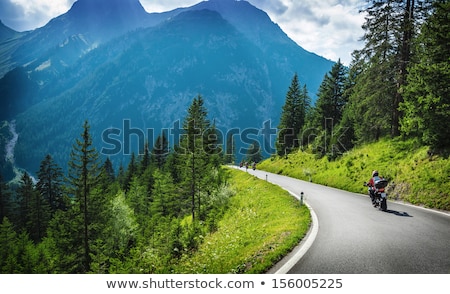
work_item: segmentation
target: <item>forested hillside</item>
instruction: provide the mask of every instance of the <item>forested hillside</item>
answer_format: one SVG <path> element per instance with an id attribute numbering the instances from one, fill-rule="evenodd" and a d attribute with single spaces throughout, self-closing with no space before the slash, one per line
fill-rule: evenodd
<path id="1" fill-rule="evenodd" d="M 338 61 L 326 75 L 319 89 L 316 102 L 313 106 L 294 76 L 286 95 L 285 103 L 282 109 L 278 135 L 276 142 L 277 156 L 265 161 L 260 167 L 274 172 L 281 173 L 357 192 L 363 191 L 362 182 L 370 177 L 371 170 L 377 169 L 391 180 L 391 197 L 430 207 L 449 210 L 450 206 L 448 180 L 449 171 L 450 131 L 447 123 L 450 119 L 450 50 L 448 46 L 450 42 L 450 3 L 446 1 L 408 1 L 371 1 L 365 12 L 367 16 L 365 24 L 364 48 L 354 52 L 352 65 L 347 68 Z"/>
<path id="2" fill-rule="evenodd" d="M 0 193 L 0 273 L 227 273 L 264 272 L 298 243 L 308 229 L 310 221 L 308 208 L 299 205 L 287 192 L 261 180 L 222 167 L 223 151 L 218 144 L 214 127 L 208 119 L 208 114 L 201 96 L 196 96 L 183 123 L 184 136 L 180 144 L 170 150 L 165 135 L 161 134 L 153 148 L 146 147 L 142 155 L 133 156 L 128 166 L 115 171 L 109 158 L 103 159 L 93 146 L 89 123 L 84 122 L 80 137 L 74 139 L 66 175 L 49 154 L 41 161 L 37 183 L 25 172 L 14 191 L 1 180 Z M 212 254 L 218 263 L 210 263 Z"/>
<path id="3" fill-rule="evenodd" d="M 446 1 L 408 1 L 373 1 L 366 11 L 365 33 L 364 37 L 365 45 L 363 49 L 354 52 L 352 64 L 347 68 L 338 61 L 326 75 L 318 90 L 316 103 L 312 106 L 304 96 L 303 91 L 299 87 L 295 76 L 292 81 L 282 110 L 277 141 L 277 155 L 287 154 L 299 147 L 311 146 L 315 155 L 335 158 L 359 144 L 376 141 L 384 137 L 418 138 L 423 145 L 430 145 L 430 152 L 445 154 L 450 146 L 450 131 L 447 125 L 450 115 L 450 91 L 448 85 L 450 74 L 449 23 L 450 4 Z"/>

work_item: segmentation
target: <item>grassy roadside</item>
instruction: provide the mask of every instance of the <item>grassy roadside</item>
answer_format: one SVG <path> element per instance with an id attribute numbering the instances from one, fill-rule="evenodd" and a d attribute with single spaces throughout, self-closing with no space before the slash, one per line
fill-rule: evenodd
<path id="1" fill-rule="evenodd" d="M 326 158 L 317 159 L 314 154 L 307 152 L 295 152 L 289 155 L 288 159 L 277 157 L 272 157 L 259 164 L 258 168 L 271 172 L 286 175 L 297 178 L 358 193 L 366 193 L 366 188 L 362 186 L 363 182 L 368 181 L 372 170 L 376 169 L 389 180 L 388 193 L 391 199 L 400 200 L 414 204 L 436 209 L 450 211 L 450 159 L 435 155 L 430 157 L 427 153 L 428 148 L 418 146 L 413 140 L 405 141 L 383 139 L 378 142 L 355 148 L 334 161 L 330 161 Z"/>
<path id="2" fill-rule="evenodd" d="M 236 273 L 263 273 L 270 269 L 274 264 L 293 249 L 306 234 L 309 228 L 311 220 L 309 211 L 306 206 L 300 206 L 298 201 L 287 192 L 279 187 L 264 181 L 244 172 L 228 168 L 230 188 L 236 193 L 230 200 L 230 206 L 219 224 L 216 232 L 205 237 L 198 251 L 192 255 L 186 256 L 181 260 L 177 267 L 176 272 L 181 273 L 202 273 L 213 274 Z"/>

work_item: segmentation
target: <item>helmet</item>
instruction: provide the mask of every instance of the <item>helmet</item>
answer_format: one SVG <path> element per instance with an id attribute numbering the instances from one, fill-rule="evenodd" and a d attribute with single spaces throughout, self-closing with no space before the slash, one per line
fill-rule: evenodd
<path id="1" fill-rule="evenodd" d="M 378 171 L 376 170 L 375 169 L 372 173 L 372 177 L 377 176 L 378 176 Z"/>

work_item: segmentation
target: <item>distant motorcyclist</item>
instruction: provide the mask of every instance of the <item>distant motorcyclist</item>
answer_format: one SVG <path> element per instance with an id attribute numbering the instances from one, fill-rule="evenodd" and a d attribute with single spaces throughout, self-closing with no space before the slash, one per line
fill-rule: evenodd
<path id="1" fill-rule="evenodd" d="M 376 205 L 375 196 L 376 189 L 375 187 L 375 183 L 381 179 L 383 178 L 380 175 L 379 177 L 379 173 L 376 169 L 372 172 L 372 176 L 368 182 L 367 185 L 369 188 L 369 195 L 371 199 L 373 205 Z"/>

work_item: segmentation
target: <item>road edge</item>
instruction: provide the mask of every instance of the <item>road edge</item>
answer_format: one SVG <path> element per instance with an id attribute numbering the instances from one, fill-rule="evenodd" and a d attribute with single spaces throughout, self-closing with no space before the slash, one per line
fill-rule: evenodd
<path id="1" fill-rule="evenodd" d="M 310 212 L 311 216 L 311 225 L 306 235 L 300 242 L 289 254 L 284 257 L 273 267 L 266 273 L 270 274 L 287 274 L 294 265 L 299 262 L 301 258 L 305 255 L 315 240 L 319 230 L 319 223 L 318 218 L 313 208 L 305 201 L 303 203 L 307 206 Z M 291 194 L 294 198 L 300 199 L 300 196 L 280 186 L 282 188 Z"/>

